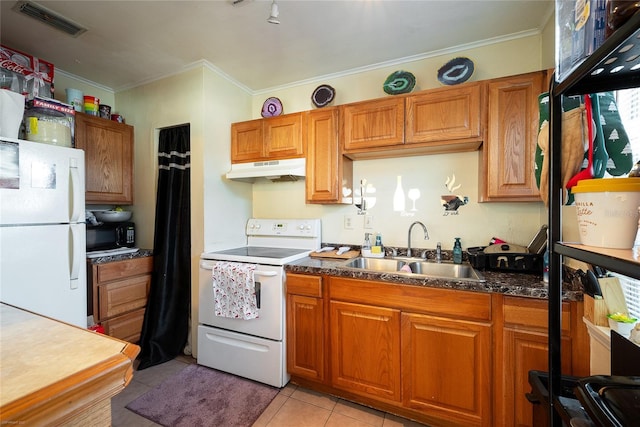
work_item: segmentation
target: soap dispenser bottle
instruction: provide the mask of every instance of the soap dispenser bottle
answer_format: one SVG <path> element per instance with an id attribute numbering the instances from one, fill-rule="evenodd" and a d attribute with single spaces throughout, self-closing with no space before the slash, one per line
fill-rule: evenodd
<path id="1" fill-rule="evenodd" d="M 461 238 L 457 237 L 456 236 L 453 248 L 453 262 L 456 264 L 461 264 L 462 262 L 462 249 L 460 239 Z"/>
<path id="2" fill-rule="evenodd" d="M 370 233 L 365 233 L 365 237 L 363 246 L 362 247 L 363 250 L 371 250 Z"/>

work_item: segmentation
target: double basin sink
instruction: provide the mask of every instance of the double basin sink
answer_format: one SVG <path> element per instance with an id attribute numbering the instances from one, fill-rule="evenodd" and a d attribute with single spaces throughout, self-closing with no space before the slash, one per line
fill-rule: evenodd
<path id="1" fill-rule="evenodd" d="M 357 257 L 350 260 L 341 265 L 345 268 L 367 271 L 400 274 L 409 276 L 439 278 L 455 280 L 457 279 L 462 280 L 482 282 L 486 281 L 482 275 L 478 272 L 469 264 L 456 264 L 449 262 L 437 262 L 427 261 L 421 258 L 406 258 L 402 257 L 390 258 L 373 258 Z"/>

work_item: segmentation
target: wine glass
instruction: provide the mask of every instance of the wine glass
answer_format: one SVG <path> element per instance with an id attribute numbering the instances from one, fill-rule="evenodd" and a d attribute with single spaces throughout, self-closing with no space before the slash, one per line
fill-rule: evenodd
<path id="1" fill-rule="evenodd" d="M 415 206 L 416 200 L 420 198 L 421 194 L 419 189 L 415 188 L 409 189 L 408 196 L 408 197 L 411 201 L 412 199 L 413 205 L 411 211 L 415 211 L 417 210 Z"/>

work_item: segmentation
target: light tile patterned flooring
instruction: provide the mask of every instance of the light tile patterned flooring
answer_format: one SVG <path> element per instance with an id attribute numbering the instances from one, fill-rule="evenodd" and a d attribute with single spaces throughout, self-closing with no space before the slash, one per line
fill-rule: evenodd
<path id="1" fill-rule="evenodd" d="M 278 394 L 256 422 L 254 427 L 418 427 L 425 425 L 347 401 L 299 387 L 288 383 Z M 157 426 L 159 425 L 126 409 L 126 405 L 162 382 L 167 378 L 185 368 L 187 364 L 196 362 L 193 358 L 181 356 L 173 360 L 141 371 L 135 371 L 131 383 L 119 394 L 112 399 L 112 427 L 138 427 Z"/>

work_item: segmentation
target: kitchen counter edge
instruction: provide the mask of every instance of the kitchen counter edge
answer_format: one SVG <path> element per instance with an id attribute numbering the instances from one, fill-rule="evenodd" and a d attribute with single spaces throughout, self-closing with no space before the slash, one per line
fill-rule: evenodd
<path id="1" fill-rule="evenodd" d="M 140 258 L 146 257 L 153 256 L 153 251 L 149 249 L 139 249 L 137 252 L 100 257 L 92 258 L 87 258 L 87 261 L 91 264 L 101 264 L 118 261 Z"/>
<path id="2" fill-rule="evenodd" d="M 508 295 L 544 299 L 548 299 L 548 284 L 543 281 L 541 275 L 483 270 L 481 272 L 485 278 L 485 282 L 470 281 L 459 279 L 412 277 L 400 274 L 375 272 L 371 271 L 356 271 L 341 267 L 345 260 L 328 260 L 308 257 L 288 263 L 284 266 L 285 272 L 290 273 L 326 275 L 364 280 L 373 280 L 400 284 L 469 291 L 497 293 Z M 570 283 L 564 283 L 562 297 L 563 301 L 583 301 L 583 289 L 578 289 Z"/>

